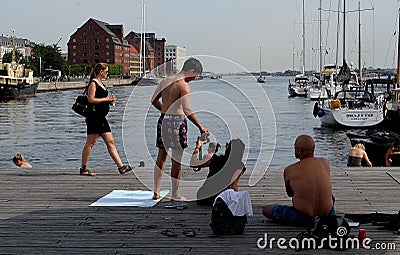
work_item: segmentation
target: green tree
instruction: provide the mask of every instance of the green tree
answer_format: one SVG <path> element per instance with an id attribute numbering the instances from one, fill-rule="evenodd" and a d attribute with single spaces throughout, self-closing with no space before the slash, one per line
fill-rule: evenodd
<path id="1" fill-rule="evenodd" d="M 111 78 L 114 78 L 123 74 L 123 66 L 119 64 L 110 64 L 108 65 L 109 69 L 109 74 Z"/>
<path id="2" fill-rule="evenodd" d="M 15 61 L 19 64 L 25 64 L 25 59 L 22 54 L 18 51 L 16 51 L 15 54 Z M 2 62 L 5 63 L 11 63 L 12 61 L 12 53 L 7 53 L 3 55 Z"/>
<path id="3" fill-rule="evenodd" d="M 33 54 L 30 60 L 29 67 L 33 70 L 35 74 L 42 76 L 45 74 L 45 69 L 54 69 L 62 71 L 62 75 L 67 75 L 69 70 L 68 69 L 68 65 L 66 61 L 62 58 L 61 54 L 61 50 L 58 46 L 50 45 L 45 46 L 44 44 L 36 44 L 32 50 Z M 41 69 L 39 66 L 41 60 Z M 39 68 L 41 71 L 39 75 Z"/>
<path id="4" fill-rule="evenodd" d="M 74 64 L 69 67 L 69 75 L 74 76 L 83 76 L 81 77 L 89 76 L 91 69 L 92 69 L 91 65 L 87 64 Z"/>

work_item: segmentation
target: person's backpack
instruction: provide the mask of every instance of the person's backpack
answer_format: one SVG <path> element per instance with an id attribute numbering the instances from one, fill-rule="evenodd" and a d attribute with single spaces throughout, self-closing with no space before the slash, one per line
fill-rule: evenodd
<path id="1" fill-rule="evenodd" d="M 314 239 L 317 247 L 322 247 L 327 249 L 340 250 L 346 250 L 346 240 L 351 237 L 350 234 L 350 227 L 347 221 L 343 217 L 335 215 L 323 215 L 315 218 L 315 223 L 313 228 L 301 233 L 297 235 L 297 240 L 298 238 L 300 244 L 306 244 L 310 245 L 310 242 L 303 242 L 303 239 Z M 314 247 L 307 247 L 303 246 L 299 249 L 314 249 Z M 335 241 L 331 242 L 329 240 L 330 235 Z"/>
<path id="2" fill-rule="evenodd" d="M 210 226 L 212 230 L 215 235 L 230 235 L 241 234 L 244 232 L 245 226 L 247 222 L 247 215 L 241 216 L 234 216 L 226 204 L 221 198 L 217 198 L 214 205 L 212 209 L 211 221 Z"/>

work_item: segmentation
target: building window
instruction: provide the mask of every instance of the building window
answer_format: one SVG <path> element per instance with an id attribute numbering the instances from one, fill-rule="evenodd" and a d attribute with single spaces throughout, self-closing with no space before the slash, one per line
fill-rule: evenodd
<path id="1" fill-rule="evenodd" d="M 83 36 L 87 36 L 87 32 L 85 30 L 83 33 Z"/>
<path id="2" fill-rule="evenodd" d="M 95 43 L 98 44 L 100 43 L 100 40 L 99 39 L 95 39 Z"/>
<path id="3" fill-rule="evenodd" d="M 77 39 L 73 38 L 73 42 L 76 42 L 76 40 Z"/>
<path id="4" fill-rule="evenodd" d="M 87 39 L 84 39 L 83 42 L 85 45 L 87 43 Z"/>
<path id="5" fill-rule="evenodd" d="M 109 42 L 109 38 L 106 38 L 106 42 Z"/>
<path id="6" fill-rule="evenodd" d="M 83 47 L 84 50 L 87 50 L 87 46 L 85 44 Z"/>
<path id="7" fill-rule="evenodd" d="M 94 28 L 92 24 L 90 24 L 89 27 L 89 29 L 93 29 Z"/>
<path id="8" fill-rule="evenodd" d="M 99 59 L 97 58 L 99 58 L 99 53 L 95 53 L 95 58 Z"/>
<path id="9" fill-rule="evenodd" d="M 95 36 L 99 36 L 100 33 L 97 31 L 95 32 Z"/>
<path id="10" fill-rule="evenodd" d="M 106 45 L 107 50 L 109 47 L 109 45 Z"/>
<path id="11" fill-rule="evenodd" d="M 95 48 L 95 50 L 99 50 L 99 46 L 96 45 Z"/>
<path id="12" fill-rule="evenodd" d="M 76 45 L 73 45 L 73 49 L 76 49 Z"/>

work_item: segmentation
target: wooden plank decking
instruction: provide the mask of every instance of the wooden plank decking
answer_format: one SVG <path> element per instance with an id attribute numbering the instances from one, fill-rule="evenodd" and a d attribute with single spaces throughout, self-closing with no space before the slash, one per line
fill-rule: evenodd
<path id="1" fill-rule="evenodd" d="M 278 202 L 290 205 L 290 199 L 286 196 L 282 178 L 282 169 L 269 169 L 263 179 L 255 187 L 246 187 L 248 176 L 243 176 L 240 189 L 248 189 L 253 203 L 254 217 L 250 217 L 244 235 L 214 237 L 208 225 L 210 221 L 210 208 L 199 206 L 191 202 L 188 209 L 182 211 L 165 209 L 166 198 L 155 206 L 150 208 L 126 207 L 88 207 L 91 203 L 115 189 L 146 189 L 133 174 L 122 176 L 118 175 L 116 169 L 94 169 L 98 175 L 94 178 L 78 176 L 77 170 L 65 169 L 36 169 L 24 170 L 14 169 L 0 169 L 1 192 L 0 197 L 0 254 L 69 254 L 73 253 L 84 254 L 215 254 L 219 252 L 230 254 L 253 254 L 257 253 L 286 254 L 294 254 L 293 249 L 279 250 L 275 242 L 273 249 L 259 249 L 256 241 L 267 233 L 269 237 L 290 239 L 305 229 L 294 227 L 284 227 L 274 224 L 260 214 L 263 205 Z M 400 180 L 400 169 L 376 168 L 338 168 L 330 170 L 336 199 L 335 208 L 338 214 L 351 213 L 397 213 L 400 208 L 399 184 L 387 175 L 386 171 Z M 369 224 L 359 226 L 367 229 L 367 236 L 373 240 L 372 245 L 377 242 L 394 243 L 400 250 L 400 235 L 391 232 Z M 399 254 L 398 250 L 345 250 L 342 254 Z M 169 238 L 161 235 L 160 231 L 166 228 L 172 228 L 178 233 L 177 237 Z M 187 227 L 195 228 L 197 236 L 192 238 L 186 237 L 180 232 Z M 183 172 L 183 179 L 193 178 L 193 172 L 188 169 Z M 337 254 L 338 252 L 320 249 L 319 254 Z M 148 173 L 148 178 L 152 177 L 152 168 L 142 169 Z M 295 254 L 309 254 L 317 251 L 302 251 Z M 352 233 L 358 234 L 358 229 L 353 229 Z"/>

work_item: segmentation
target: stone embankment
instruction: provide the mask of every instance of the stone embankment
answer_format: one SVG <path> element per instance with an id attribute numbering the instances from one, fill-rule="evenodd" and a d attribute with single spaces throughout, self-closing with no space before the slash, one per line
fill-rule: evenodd
<path id="1" fill-rule="evenodd" d="M 44 92 L 62 90 L 82 89 L 83 88 L 87 85 L 87 81 L 83 80 L 78 81 L 56 82 L 40 82 L 39 86 L 38 87 L 38 92 Z M 108 86 L 126 86 L 131 85 L 132 81 L 133 80 L 127 79 L 110 79 L 103 82 Z"/>

